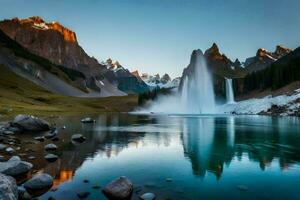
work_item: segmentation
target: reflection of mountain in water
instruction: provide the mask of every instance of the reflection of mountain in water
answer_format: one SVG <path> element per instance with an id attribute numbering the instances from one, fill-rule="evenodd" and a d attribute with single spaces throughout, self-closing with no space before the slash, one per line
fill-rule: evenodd
<path id="1" fill-rule="evenodd" d="M 109 158 L 113 156 L 117 157 L 122 150 L 132 147 L 148 145 L 158 146 L 162 145 L 166 147 L 173 143 L 173 138 L 181 138 L 185 156 L 190 160 L 193 172 L 196 176 L 205 177 L 206 173 L 210 172 L 216 175 L 217 179 L 221 178 L 223 171 L 225 165 L 229 166 L 233 159 L 241 160 L 249 158 L 253 162 L 257 162 L 263 171 L 271 162 L 279 162 L 282 169 L 287 169 L 293 162 L 300 162 L 299 137 L 297 133 L 300 129 L 297 125 L 300 122 L 294 123 L 289 119 L 269 118 L 260 117 L 258 120 L 253 117 L 194 117 L 188 118 L 182 117 L 174 118 L 172 117 L 121 115 L 103 115 L 97 118 L 97 124 L 80 124 L 78 118 L 61 119 L 58 125 L 67 125 L 66 132 L 61 134 L 61 140 L 69 141 L 72 134 L 77 133 L 83 134 L 88 139 L 83 144 L 77 145 L 71 143 L 57 144 L 62 148 L 60 151 L 60 159 L 53 163 L 47 165 L 35 164 L 38 168 L 43 170 L 55 177 L 55 186 L 71 179 L 75 173 L 76 169 L 81 166 L 86 159 L 93 159 L 96 155 Z"/>
<path id="2" fill-rule="evenodd" d="M 129 118 L 122 115 L 103 115 L 98 118 L 96 124 L 82 124 L 78 123 L 79 119 L 62 119 L 58 124 L 58 126 L 67 124 L 68 126 L 67 133 L 61 134 L 60 139 L 66 141 L 70 140 L 71 135 L 75 133 L 82 133 L 87 139 L 84 143 L 77 145 L 71 143 L 61 143 L 62 149 L 60 157 L 56 162 L 48 164 L 37 164 L 37 168 L 41 169 L 55 177 L 54 182 L 54 187 L 71 179 L 78 167 L 80 167 L 86 159 L 93 159 L 95 155 L 105 156 L 109 158 L 113 156 L 117 156 L 122 150 L 130 147 L 140 145 L 142 139 L 145 135 L 145 132 L 109 131 L 109 129 L 105 130 L 99 130 L 98 132 L 99 127 L 118 127 L 139 124 L 156 124 L 156 120 L 148 117 L 138 116 L 132 116 Z M 158 145 L 162 145 L 169 146 L 170 140 L 167 135 L 157 132 L 153 134 L 154 143 Z"/>
<path id="3" fill-rule="evenodd" d="M 186 118 L 183 127 L 182 139 L 185 155 L 190 159 L 194 174 L 199 176 L 204 177 L 207 171 L 214 173 L 220 179 L 225 164 L 229 165 L 233 158 L 237 156 L 238 160 L 245 159 L 246 155 L 252 161 L 258 162 L 262 171 L 276 159 L 278 159 L 281 169 L 287 169 L 293 163 L 300 162 L 299 138 L 297 140 L 297 130 L 299 133 L 299 128 L 291 126 L 291 123 L 282 119 L 274 118 L 262 118 L 261 124 L 256 124 L 251 128 L 251 117 L 244 118 L 227 117 L 225 118 Z"/>

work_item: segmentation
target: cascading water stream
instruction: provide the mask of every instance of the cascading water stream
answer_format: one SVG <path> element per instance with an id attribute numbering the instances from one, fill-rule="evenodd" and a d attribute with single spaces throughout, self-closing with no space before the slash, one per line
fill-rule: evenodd
<path id="1" fill-rule="evenodd" d="M 226 98 L 227 104 L 230 104 L 235 103 L 234 98 L 234 94 L 232 84 L 232 79 L 225 78 L 226 86 Z"/>
<path id="2" fill-rule="evenodd" d="M 208 71 L 206 63 L 205 58 L 201 50 L 196 50 L 193 57 L 194 61 L 194 72 L 189 75 L 190 76 L 185 77 L 182 89 L 181 97 L 184 104 L 185 110 L 186 113 L 203 114 L 214 113 L 216 108 L 214 91 L 213 88 L 213 84 L 210 72 Z"/>

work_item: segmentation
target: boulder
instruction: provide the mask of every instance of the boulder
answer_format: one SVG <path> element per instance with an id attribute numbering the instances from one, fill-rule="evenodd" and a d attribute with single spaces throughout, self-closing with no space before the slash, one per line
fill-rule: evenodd
<path id="1" fill-rule="evenodd" d="M 113 181 L 104 187 L 102 191 L 105 195 L 108 198 L 112 200 L 125 200 L 130 199 L 133 189 L 133 185 L 131 181 L 127 178 L 123 176 L 122 176 Z"/>
<path id="2" fill-rule="evenodd" d="M 79 134 L 75 134 L 71 136 L 73 137 L 71 138 L 73 141 L 81 143 L 85 141 L 86 139 L 83 135 Z"/>
<path id="3" fill-rule="evenodd" d="M 45 144 L 44 149 L 47 151 L 52 151 L 57 150 L 57 146 L 54 144 L 51 143 L 46 145 Z"/>
<path id="4" fill-rule="evenodd" d="M 7 175 L 14 176 L 16 176 L 24 174 L 28 172 L 32 169 L 33 165 L 32 164 L 21 160 L 20 157 L 16 156 L 11 157 L 8 161 L 4 162 L 0 162 L 0 173 Z"/>
<path id="5" fill-rule="evenodd" d="M 25 182 L 24 186 L 27 191 L 31 191 L 40 190 L 50 189 L 52 187 L 53 183 L 53 179 L 50 175 L 45 173 L 41 173 L 34 176 L 32 178 Z"/>
<path id="6" fill-rule="evenodd" d="M 13 121 L 11 122 L 11 126 L 20 128 L 25 131 L 46 131 L 50 130 L 50 126 L 48 122 L 46 121 L 30 115 L 17 115 Z"/>
<path id="7" fill-rule="evenodd" d="M 16 181 L 11 177 L 7 176 L 3 174 L 0 174 L 0 199 L 3 200 L 17 200 L 18 198 L 18 191 Z"/>

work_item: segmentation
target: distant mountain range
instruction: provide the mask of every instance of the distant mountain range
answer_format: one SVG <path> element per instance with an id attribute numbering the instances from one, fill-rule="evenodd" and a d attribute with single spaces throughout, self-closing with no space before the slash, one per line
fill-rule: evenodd
<path id="1" fill-rule="evenodd" d="M 171 88 L 182 87 L 182 78 L 179 77 L 173 79 L 167 74 L 160 76 L 159 74 L 151 75 L 144 73 L 140 75 L 138 70 L 131 72 L 120 64 L 120 63 L 109 58 L 104 62 L 99 62 L 94 58 L 89 56 L 78 43 L 76 33 L 57 22 L 46 22 L 38 16 L 25 19 L 20 19 L 16 18 L 7 20 L 0 21 L 0 64 L 6 67 L 15 73 L 41 86 L 50 91 L 68 96 L 89 97 L 123 96 L 129 94 L 138 94 L 147 92 L 155 88 Z M 225 92 L 225 86 L 224 77 L 235 79 L 234 83 L 237 94 L 241 94 L 249 90 L 249 81 L 245 84 L 245 79 L 249 80 L 250 74 L 266 69 L 274 63 L 290 55 L 293 51 L 280 45 L 277 46 L 273 53 L 262 48 L 258 49 L 255 56 L 248 58 L 243 62 L 238 60 L 232 61 L 224 54 L 221 53 L 218 46 L 214 43 L 204 54 L 209 70 L 213 73 L 214 89 L 217 95 L 224 96 Z M 182 74 L 183 78 L 188 75 L 194 72 L 194 65 L 195 59 L 192 53 L 190 64 L 184 70 Z"/>

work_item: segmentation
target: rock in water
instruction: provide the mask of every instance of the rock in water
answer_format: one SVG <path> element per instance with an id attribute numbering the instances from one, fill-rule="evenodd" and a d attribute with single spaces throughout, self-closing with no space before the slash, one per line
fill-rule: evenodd
<path id="1" fill-rule="evenodd" d="M 41 173 L 36 175 L 32 178 L 26 182 L 25 182 L 24 186 L 26 190 L 30 192 L 38 190 L 46 190 L 51 188 L 53 184 L 53 178 L 49 175 L 45 173 Z"/>
<path id="2" fill-rule="evenodd" d="M 133 185 L 131 181 L 127 178 L 123 176 L 122 176 L 108 184 L 102 191 L 109 199 L 114 200 L 125 200 L 130 199 L 133 189 Z"/>
<path id="3" fill-rule="evenodd" d="M 77 194 L 78 198 L 82 199 L 87 198 L 90 194 L 90 192 L 81 192 Z"/>
<path id="4" fill-rule="evenodd" d="M 16 181 L 11 177 L 3 175 L 5 174 L 0 174 L 0 199 L 3 200 L 17 200 L 18 198 L 18 191 Z"/>
<path id="5" fill-rule="evenodd" d="M 141 198 L 139 199 L 146 200 L 154 200 L 156 198 L 155 194 L 151 193 L 145 193 L 139 197 Z"/>
<path id="6" fill-rule="evenodd" d="M 10 154 L 14 153 L 15 151 L 13 148 L 9 147 L 8 148 L 7 147 L 5 151 Z"/>
<path id="7" fill-rule="evenodd" d="M 75 134 L 71 136 L 73 137 L 71 138 L 73 141 L 81 143 L 85 141 L 86 139 L 83 135 L 79 134 Z"/>
<path id="8" fill-rule="evenodd" d="M 54 144 L 50 143 L 50 144 L 45 145 L 44 149 L 47 151 L 53 151 L 57 150 L 57 146 Z"/>
<path id="9" fill-rule="evenodd" d="M 2 173 L 6 175 L 15 176 L 21 175 L 26 173 L 30 171 L 31 170 L 33 166 L 32 164 L 21 160 L 20 157 L 16 156 L 11 157 L 8 161 L 4 162 L 0 162 L 0 173 Z"/>
<path id="10" fill-rule="evenodd" d="M 37 136 L 39 137 L 34 137 L 34 139 L 38 141 L 43 142 L 45 141 L 45 137 L 41 136 Z"/>
<path id="11" fill-rule="evenodd" d="M 58 156 L 53 154 L 47 154 L 45 157 L 46 160 L 50 162 L 53 162 L 57 160 L 58 158 Z"/>
<path id="12" fill-rule="evenodd" d="M 85 118 L 80 121 L 83 123 L 93 123 L 96 121 L 94 119 L 90 118 Z"/>
<path id="13" fill-rule="evenodd" d="M 49 123 L 44 120 L 38 118 L 30 115 L 19 115 L 15 117 L 15 118 L 11 124 L 11 126 L 20 128 L 25 131 L 46 131 L 50 130 L 50 127 Z"/>

